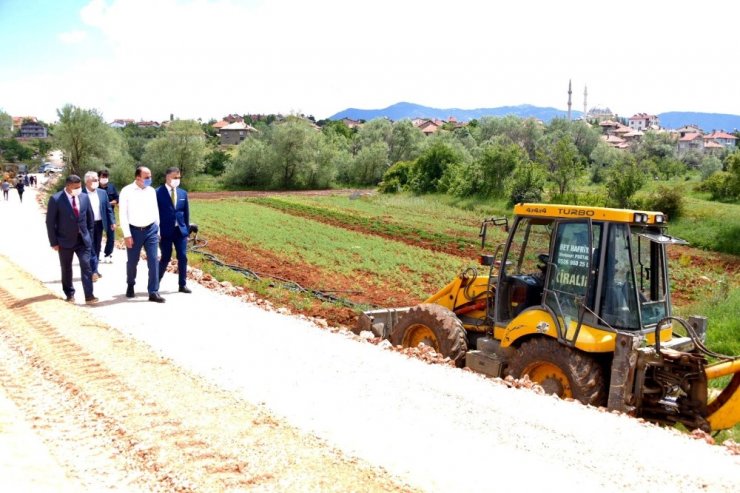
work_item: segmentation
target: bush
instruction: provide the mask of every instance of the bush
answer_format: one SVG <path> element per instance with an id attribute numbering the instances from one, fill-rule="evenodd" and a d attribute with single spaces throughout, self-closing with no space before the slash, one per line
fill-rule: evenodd
<path id="1" fill-rule="evenodd" d="M 188 185 L 188 191 L 195 192 L 204 192 L 219 191 L 224 189 L 221 180 L 218 178 L 206 173 L 207 174 L 200 174 L 190 179 Z"/>
<path id="2" fill-rule="evenodd" d="M 660 186 L 646 198 L 644 202 L 644 207 L 649 210 L 662 212 L 667 215 L 670 219 L 674 220 L 678 218 L 683 214 L 685 207 L 685 201 L 683 189 L 676 187 Z"/>
<path id="3" fill-rule="evenodd" d="M 510 205 L 526 202 L 541 202 L 542 196 L 547 175 L 542 166 L 535 163 L 527 163 L 517 168 L 512 177 L 512 184 L 509 196 Z"/>
<path id="4" fill-rule="evenodd" d="M 379 186 L 379 191 L 382 193 L 395 193 L 406 190 L 414 166 L 414 162 L 404 161 L 396 163 L 387 170 L 383 176 L 382 181 Z"/>

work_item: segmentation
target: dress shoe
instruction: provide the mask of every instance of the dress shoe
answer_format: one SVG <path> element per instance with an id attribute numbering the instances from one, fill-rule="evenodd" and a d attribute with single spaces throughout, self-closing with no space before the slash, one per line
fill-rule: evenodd
<path id="1" fill-rule="evenodd" d="M 94 304 L 98 302 L 99 300 L 98 298 L 93 296 L 93 297 L 86 298 L 86 304 Z"/>
<path id="2" fill-rule="evenodd" d="M 149 295 L 149 301 L 160 303 L 164 303 L 165 301 L 165 299 L 157 293 L 153 293 Z"/>
<path id="3" fill-rule="evenodd" d="M 135 296 L 134 287 L 131 285 L 127 287 L 126 296 L 128 298 L 132 298 Z"/>
<path id="4" fill-rule="evenodd" d="M 71 303 L 75 303 L 75 299 L 74 296 L 67 296 L 65 300 L 66 302 Z"/>
<path id="5" fill-rule="evenodd" d="M 192 291 L 186 286 L 181 286 L 178 291 L 182 293 L 192 293 Z"/>

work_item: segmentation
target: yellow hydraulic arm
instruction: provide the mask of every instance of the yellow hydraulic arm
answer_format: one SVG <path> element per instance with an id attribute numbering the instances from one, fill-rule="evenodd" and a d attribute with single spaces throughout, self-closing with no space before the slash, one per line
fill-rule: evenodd
<path id="1" fill-rule="evenodd" d="M 712 430 L 718 430 L 730 428 L 740 422 L 740 359 L 719 362 L 705 367 L 705 372 L 709 380 L 729 375 L 733 375 L 731 381 L 715 399 L 708 403 L 707 408 L 707 418 Z"/>

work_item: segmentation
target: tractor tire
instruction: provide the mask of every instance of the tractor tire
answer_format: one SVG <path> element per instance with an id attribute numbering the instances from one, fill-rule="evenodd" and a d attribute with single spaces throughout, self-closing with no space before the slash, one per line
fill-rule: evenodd
<path id="1" fill-rule="evenodd" d="M 399 321 L 390 334 L 390 340 L 392 344 L 407 347 L 415 347 L 422 343 L 434 348 L 436 352 L 445 357 L 449 357 L 458 367 L 464 366 L 467 344 L 466 333 L 461 321 L 453 312 L 444 307 L 434 304 L 421 304 L 411 308 Z"/>
<path id="2" fill-rule="evenodd" d="M 585 404 L 596 406 L 602 406 L 606 404 L 608 394 L 602 367 L 597 360 L 588 354 L 560 343 L 556 340 L 548 337 L 539 337 L 523 342 L 511 360 L 509 365 L 508 374 L 515 378 L 519 378 L 526 375 L 534 382 L 542 386 L 545 391 L 550 394 L 555 394 L 562 398 L 574 398 Z"/>

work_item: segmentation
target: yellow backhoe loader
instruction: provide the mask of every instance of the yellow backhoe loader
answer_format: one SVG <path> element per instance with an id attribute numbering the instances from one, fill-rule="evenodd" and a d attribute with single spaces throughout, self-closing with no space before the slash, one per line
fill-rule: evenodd
<path id="1" fill-rule="evenodd" d="M 509 232 L 507 241 L 490 254 L 480 255 L 483 269 L 469 268 L 419 306 L 368 311 L 361 315 L 357 329 L 371 331 L 395 344 L 413 348 L 422 342 L 461 365 L 493 377 L 528 377 L 548 392 L 667 424 L 679 423 L 708 431 L 730 428 L 740 421 L 740 358 L 712 353 L 704 344 L 708 319 L 696 315 L 685 320 L 672 315 L 666 246 L 687 242 L 666 234 L 666 216 L 660 212 L 545 204 L 519 204 L 514 207 L 514 220 L 511 229 L 507 218 L 484 219 L 480 232 L 484 252 L 488 228 L 499 225 Z M 708 380 L 729 376 L 729 382 L 721 392 L 710 390 Z"/>

